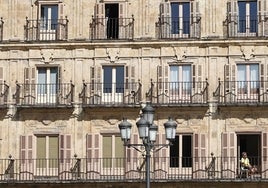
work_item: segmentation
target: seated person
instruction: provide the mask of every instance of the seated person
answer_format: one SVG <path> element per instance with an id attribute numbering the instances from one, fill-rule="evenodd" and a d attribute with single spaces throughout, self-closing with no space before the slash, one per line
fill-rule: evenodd
<path id="1" fill-rule="evenodd" d="M 241 165 L 241 167 L 244 169 L 248 169 L 249 175 L 251 175 L 252 171 L 252 167 L 249 160 L 247 156 L 247 153 L 246 152 L 242 152 L 242 157 L 240 161 Z"/>

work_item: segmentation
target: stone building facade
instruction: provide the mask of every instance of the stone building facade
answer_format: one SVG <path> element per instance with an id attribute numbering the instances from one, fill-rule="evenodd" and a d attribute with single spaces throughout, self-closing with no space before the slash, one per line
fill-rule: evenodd
<path id="1" fill-rule="evenodd" d="M 178 123 L 175 145 L 170 148 L 164 148 L 153 154 L 154 158 L 178 157 L 178 160 L 167 165 L 166 160 L 153 160 L 154 168 L 166 171 L 171 167 L 180 171 L 204 162 L 201 157 L 217 156 L 227 158 L 224 162 L 238 167 L 240 155 L 245 150 L 260 170 L 267 169 L 268 143 L 268 41 L 268 0 L 89 0 L 0 0 L 1 7 L 0 16 L 0 79 L 1 85 L 0 106 L 0 158 L 28 159 L 71 158 L 77 157 L 86 159 L 99 158 L 129 158 L 124 167 L 133 166 L 142 158 L 142 154 L 132 149 L 124 147 L 119 134 L 118 125 L 124 117 L 133 125 L 132 143 L 139 142 L 137 131 L 135 124 L 146 102 L 150 102 L 155 109 L 154 123 L 159 126 L 158 143 L 165 143 L 164 124 L 170 116 Z M 114 168 L 123 166 L 112 163 L 106 165 Z M 43 165 L 35 165 L 39 168 L 47 168 L 49 164 Z M 189 165 L 183 158 L 192 158 Z M 88 166 L 93 165 L 100 166 L 87 161 Z"/>

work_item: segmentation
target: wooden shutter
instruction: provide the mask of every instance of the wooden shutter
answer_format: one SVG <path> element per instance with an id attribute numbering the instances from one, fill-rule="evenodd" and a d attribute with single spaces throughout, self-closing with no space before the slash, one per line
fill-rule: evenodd
<path id="1" fill-rule="evenodd" d="M 224 75 L 225 87 L 225 91 L 231 92 L 235 92 L 235 88 L 236 74 L 236 65 L 232 65 L 226 64 L 224 67 Z"/>
<path id="2" fill-rule="evenodd" d="M 237 32 L 238 16 L 237 0 L 228 0 L 227 5 L 228 22 L 228 33 L 229 37 L 232 37 L 237 36 Z"/>
<path id="3" fill-rule="evenodd" d="M 222 133 L 222 139 L 221 137 L 222 147 L 222 160 L 223 176 L 226 177 L 231 177 L 235 174 L 232 174 L 232 172 L 236 172 L 238 167 L 237 164 L 237 163 L 239 159 L 237 159 L 237 141 L 236 134 L 233 132 L 224 132 L 226 133 Z"/>
<path id="4" fill-rule="evenodd" d="M 20 159 L 21 159 L 23 164 L 24 164 L 28 162 L 28 163 L 32 163 L 32 160 L 29 160 L 33 158 L 33 136 L 31 135 L 21 135 L 20 138 Z"/>
<path id="5" fill-rule="evenodd" d="M 65 18 L 64 15 L 64 5 L 65 4 L 61 3 L 59 4 L 58 5 L 58 18 L 60 19 L 64 19 Z"/>
<path id="6" fill-rule="evenodd" d="M 267 132 L 263 132 L 262 135 L 262 156 L 261 154 L 262 158 L 261 157 L 262 164 L 262 168 L 261 170 L 263 171 L 267 169 L 268 169 L 268 134 Z M 263 177 L 267 177 L 268 175 L 268 171 L 265 171 L 262 175 Z"/>
<path id="7" fill-rule="evenodd" d="M 127 164 L 126 167 L 126 171 L 129 172 L 139 170 L 143 170 L 139 168 L 143 168 L 144 170 L 144 167 L 141 167 L 141 162 L 143 159 L 138 157 L 138 151 L 135 149 L 131 147 L 126 147 L 126 160 Z M 138 134 L 137 133 L 133 133 L 131 136 L 130 143 L 133 144 L 138 144 L 139 138 Z"/>
<path id="8" fill-rule="evenodd" d="M 190 33 L 191 36 L 189 37 L 198 38 L 200 37 L 200 31 L 201 31 L 200 29 L 201 25 L 200 18 L 199 5 L 199 1 L 197 0 L 195 1 L 191 1 L 190 4 L 190 12 L 191 20 L 190 18 L 191 23 L 189 24 L 191 24 Z"/>
<path id="9" fill-rule="evenodd" d="M 2 77 L 4 77 L 3 73 L 4 75 L 3 68 L 4 67 L 0 67 L 0 92 L 3 93 L 5 88 L 3 85 L 4 83 L 4 78 Z"/>
<path id="10" fill-rule="evenodd" d="M 198 178 L 202 178 L 205 174 L 204 174 L 201 172 L 198 171 L 201 169 L 205 169 L 206 165 L 207 152 L 206 149 L 207 145 L 206 142 L 206 134 L 202 133 L 198 133 L 200 134 L 194 134 L 193 137 L 193 168 L 196 172 L 194 175 L 194 177 Z"/>
<path id="11" fill-rule="evenodd" d="M 87 156 L 88 162 L 98 161 L 98 160 L 100 153 L 100 135 L 98 134 L 87 134 Z"/>
<path id="12" fill-rule="evenodd" d="M 126 28 L 128 27 L 125 27 L 126 23 L 127 21 L 128 23 L 128 20 L 124 20 L 126 14 L 125 7 L 126 3 L 119 3 L 119 24 L 118 22 L 119 26 L 118 31 L 114 31 L 116 32 L 120 32 L 118 33 L 119 39 L 129 37 L 124 35 L 127 34 Z"/>
<path id="13" fill-rule="evenodd" d="M 26 67 L 24 70 L 24 84 L 35 84 L 36 71 L 35 67 Z"/>
<path id="14" fill-rule="evenodd" d="M 160 4 L 160 17 L 161 21 L 160 26 L 160 37 L 163 38 L 169 38 L 171 34 L 171 17 L 170 2 L 163 2 L 161 3 Z"/>
<path id="15" fill-rule="evenodd" d="M 268 4 L 267 0 L 258 0 L 258 36 L 267 36 L 268 34 L 268 30 L 266 29 L 268 26 L 267 18 L 268 16 Z"/>
<path id="16" fill-rule="evenodd" d="M 95 39 L 105 39 L 107 37 L 106 34 L 106 27 L 105 10 L 105 4 L 103 3 L 96 3 L 95 6 L 95 20 L 96 18 L 95 22 L 96 26 L 95 24 L 95 34 L 94 32 Z"/>
<path id="17" fill-rule="evenodd" d="M 70 163 L 71 162 L 70 158 L 71 160 L 71 135 L 60 135 L 60 161 L 62 162 L 66 162 Z"/>
<path id="18" fill-rule="evenodd" d="M 199 87 L 197 88 L 199 92 L 202 88 L 202 86 L 201 82 L 203 81 L 202 76 L 202 65 L 199 64 L 195 65 L 193 63 L 192 68 L 192 74 L 193 88 Z"/>

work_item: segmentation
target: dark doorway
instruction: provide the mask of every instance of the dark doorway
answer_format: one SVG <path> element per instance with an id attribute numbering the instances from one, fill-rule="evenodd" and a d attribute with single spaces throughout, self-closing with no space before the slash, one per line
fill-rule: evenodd
<path id="1" fill-rule="evenodd" d="M 251 164 L 254 165 L 260 166 L 261 164 L 261 135 L 257 134 L 238 134 L 238 138 L 237 142 L 238 148 L 238 156 L 240 160 L 241 156 L 241 153 L 246 151 Z"/>
<path id="2" fill-rule="evenodd" d="M 119 5 L 117 4 L 105 4 L 105 16 L 107 20 L 106 19 L 107 27 L 107 31 L 106 29 L 107 34 L 107 38 L 110 39 L 118 39 L 119 21 L 118 22 L 119 9 Z"/>

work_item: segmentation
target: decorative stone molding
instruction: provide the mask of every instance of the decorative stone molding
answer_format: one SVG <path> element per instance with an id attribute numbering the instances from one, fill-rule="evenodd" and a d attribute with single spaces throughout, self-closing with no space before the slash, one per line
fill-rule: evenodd
<path id="1" fill-rule="evenodd" d="M 118 48 L 107 48 L 106 51 L 107 56 L 110 62 L 113 63 L 114 63 L 119 60 L 119 56 L 120 52 Z"/>
<path id="2" fill-rule="evenodd" d="M 186 47 L 182 48 L 178 47 L 174 47 L 173 45 L 174 57 L 175 55 L 174 59 L 175 61 L 180 62 L 182 62 L 185 58 L 186 60 L 186 49 L 187 51 Z"/>
<path id="3" fill-rule="evenodd" d="M 240 49 L 242 53 L 242 57 L 240 58 L 246 59 L 244 60 L 248 61 L 253 58 L 254 58 L 255 54 L 254 53 L 254 47 L 250 46 L 241 46 Z"/>
<path id="4" fill-rule="evenodd" d="M 45 49 L 42 49 L 40 52 L 42 59 L 42 61 L 46 64 L 51 63 L 53 60 L 53 51 Z"/>

